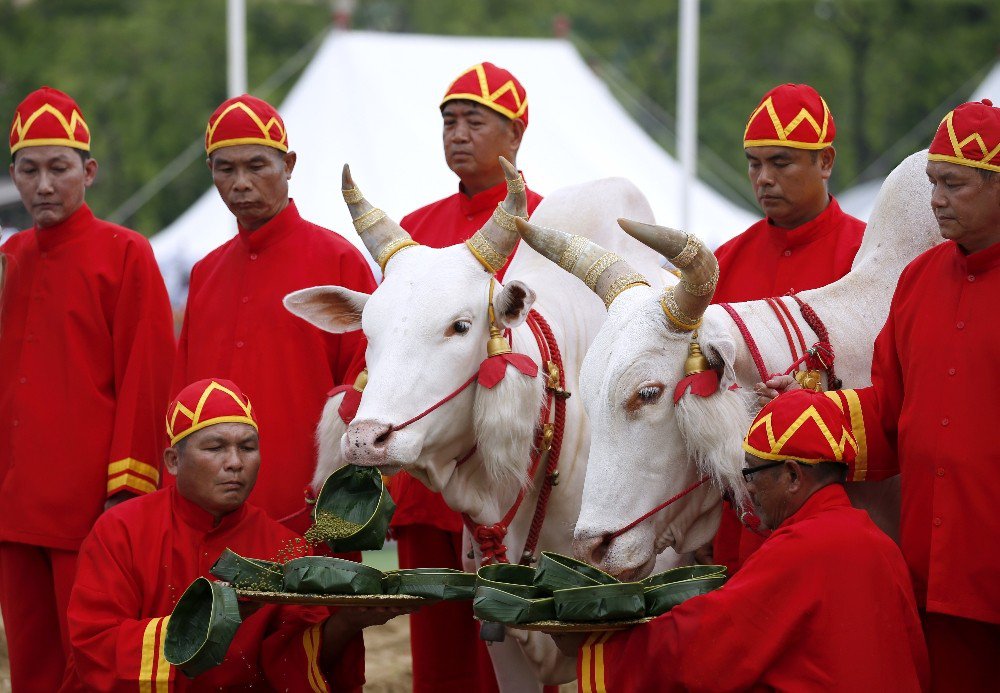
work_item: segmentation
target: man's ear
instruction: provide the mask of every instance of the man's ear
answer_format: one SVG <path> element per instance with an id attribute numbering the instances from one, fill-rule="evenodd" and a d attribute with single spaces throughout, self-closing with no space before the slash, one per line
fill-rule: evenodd
<path id="1" fill-rule="evenodd" d="M 370 295 L 337 286 L 318 286 L 293 292 L 285 296 L 283 303 L 287 310 L 325 331 L 335 334 L 339 334 L 360 329 L 363 309 Z"/>
<path id="2" fill-rule="evenodd" d="M 525 320 L 536 298 L 536 293 L 520 280 L 513 280 L 504 286 L 500 292 L 494 296 L 494 310 L 497 326 L 503 329 L 517 327 Z"/>
<path id="3" fill-rule="evenodd" d="M 90 157 L 84 164 L 84 183 L 85 187 L 90 187 L 93 183 L 95 181 L 98 169 L 98 163 L 95 158 Z"/>
<path id="4" fill-rule="evenodd" d="M 829 146 L 819 152 L 819 163 L 821 172 L 823 176 L 824 180 L 828 180 L 831 176 L 836 156 L 836 151 L 833 146 Z"/>
<path id="5" fill-rule="evenodd" d="M 163 456 L 164 468 L 172 475 L 176 477 L 179 463 L 179 454 L 175 447 L 169 447 L 164 450 Z"/>
<path id="6" fill-rule="evenodd" d="M 795 494 L 801 487 L 803 479 L 801 470 L 797 462 L 790 460 L 786 460 L 783 469 L 788 473 L 789 477 L 788 491 Z"/>
<path id="7" fill-rule="evenodd" d="M 289 151 L 283 155 L 284 166 L 287 179 L 291 178 L 295 166 L 297 162 L 297 154 L 293 151 Z"/>
<path id="8" fill-rule="evenodd" d="M 521 144 L 526 127 L 521 119 L 513 119 L 511 122 L 511 128 L 510 143 L 513 155 L 517 153 Z M 510 158 L 511 163 L 515 161 L 515 158 Z"/>

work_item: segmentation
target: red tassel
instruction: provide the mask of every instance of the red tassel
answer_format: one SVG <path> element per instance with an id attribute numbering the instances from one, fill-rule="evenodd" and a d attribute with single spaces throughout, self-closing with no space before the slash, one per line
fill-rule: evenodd
<path id="1" fill-rule="evenodd" d="M 338 414 L 345 425 L 349 425 L 356 416 L 360 404 L 362 393 L 355 390 L 352 385 L 341 385 L 334 388 L 328 392 L 328 397 L 332 397 L 342 392 L 346 393 L 338 410 Z"/>
<path id="2" fill-rule="evenodd" d="M 688 393 L 702 397 L 707 397 L 715 393 L 719 387 L 719 378 L 718 373 L 714 370 L 708 370 L 690 375 L 682 379 L 677 385 L 674 392 L 674 403 L 677 404 L 681 397 Z"/>
<path id="3" fill-rule="evenodd" d="M 507 364 L 511 365 L 526 376 L 533 378 L 538 375 L 538 365 L 526 355 L 517 353 L 507 353 L 489 357 L 482 362 L 478 372 L 478 384 L 490 390 L 505 378 Z"/>

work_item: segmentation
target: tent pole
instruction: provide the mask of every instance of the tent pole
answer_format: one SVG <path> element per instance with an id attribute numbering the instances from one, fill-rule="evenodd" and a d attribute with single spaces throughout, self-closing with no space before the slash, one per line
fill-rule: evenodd
<path id="1" fill-rule="evenodd" d="M 691 193 L 696 176 L 697 158 L 697 107 L 699 0 L 680 0 L 679 27 L 678 92 L 678 151 L 683 170 L 680 191 L 680 228 L 687 230 L 691 227 Z"/>
<path id="2" fill-rule="evenodd" d="M 230 98 L 247 92 L 246 20 L 246 9 L 245 0 L 227 0 L 227 47 L 228 51 L 227 72 L 227 91 Z"/>

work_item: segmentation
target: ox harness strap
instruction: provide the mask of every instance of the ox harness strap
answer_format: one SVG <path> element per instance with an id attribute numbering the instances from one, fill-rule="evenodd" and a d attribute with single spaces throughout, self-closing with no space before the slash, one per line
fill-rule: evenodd
<path id="1" fill-rule="evenodd" d="M 558 482 L 558 465 L 565 422 L 566 399 L 571 395 L 565 389 L 565 377 L 560 351 L 550 327 L 540 314 L 531 310 L 526 321 L 535 338 L 546 373 L 545 396 L 540 412 L 533 445 L 528 472 L 529 477 L 534 480 L 541 466 L 542 479 L 529 532 L 518 564 L 527 565 L 537 560 L 534 554 L 545 518 L 552 489 Z M 467 513 L 462 513 L 463 521 L 482 552 L 481 566 L 494 562 L 508 563 L 507 548 L 504 542 L 510 525 L 519 510 L 525 495 L 525 488 L 521 487 L 514 502 L 500 522 L 492 525 L 477 524 Z"/>

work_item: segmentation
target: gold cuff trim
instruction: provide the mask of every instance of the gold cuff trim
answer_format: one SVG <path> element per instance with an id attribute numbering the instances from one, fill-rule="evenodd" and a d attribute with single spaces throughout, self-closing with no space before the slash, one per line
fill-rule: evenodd
<path id="1" fill-rule="evenodd" d="M 385 268 L 389 260 L 399 251 L 408 247 L 420 245 L 409 237 L 401 237 L 390 242 L 380 251 L 376 261 L 384 275 Z"/>
<path id="2" fill-rule="evenodd" d="M 507 185 L 508 193 L 518 193 L 523 192 L 526 188 L 525 182 L 522 175 L 521 177 L 520 173 L 516 179 L 505 179 Z"/>
<path id="3" fill-rule="evenodd" d="M 620 277 L 613 282 L 606 293 L 603 298 L 606 307 L 609 308 L 618 295 L 630 287 L 640 285 L 650 286 L 649 282 L 641 274 L 635 273 L 631 273 Z"/>
<path id="4" fill-rule="evenodd" d="M 604 271 L 614 264 L 623 259 L 615 253 L 609 252 L 601 256 L 590 268 L 587 272 L 584 278 L 585 283 L 592 291 L 596 291 L 596 286 L 597 282 Z"/>
<path id="5" fill-rule="evenodd" d="M 674 286 L 665 290 L 661 298 L 660 304 L 667 318 L 674 326 L 683 331 L 688 332 L 693 331 L 701 326 L 702 322 L 702 317 L 694 317 L 687 314 L 679 307 L 674 295 Z"/>
<path id="6" fill-rule="evenodd" d="M 517 234 L 517 229 L 514 220 L 520 216 L 516 215 L 510 213 L 502 207 L 502 204 L 498 204 L 492 216 L 492 219 L 497 225 L 511 233 Z"/>
<path id="7" fill-rule="evenodd" d="M 352 221 L 358 234 L 363 234 L 366 230 L 386 217 L 385 213 L 380 208 L 373 208 Z"/>
<path id="8" fill-rule="evenodd" d="M 589 246 L 590 242 L 588 238 L 578 235 L 573 235 L 563 252 L 559 261 L 559 266 L 568 272 L 572 272 L 574 267 L 579 259 L 585 252 Z"/>
<path id="9" fill-rule="evenodd" d="M 126 473 L 119 476 L 109 479 L 107 483 L 107 495 L 109 496 L 126 486 L 142 493 L 154 493 L 157 489 L 154 484 L 143 478 L 130 473 Z"/>
<path id="10" fill-rule="evenodd" d="M 156 467 L 132 458 L 122 458 L 124 459 L 108 464 L 108 476 L 111 477 L 126 471 L 145 477 L 154 484 L 158 483 L 160 476 L 159 471 Z"/>
<path id="11" fill-rule="evenodd" d="M 693 295 L 701 297 L 709 295 L 713 293 L 717 285 L 719 277 L 719 270 L 717 266 L 709 280 L 701 284 L 692 284 L 682 277 L 680 283 L 684 290 Z"/>
<path id="12" fill-rule="evenodd" d="M 496 274 L 504 265 L 508 258 L 493 247 L 493 246 L 481 232 L 477 231 L 466 243 L 470 251 L 483 267 L 492 274 Z"/>
<path id="13" fill-rule="evenodd" d="M 346 190 L 342 190 L 342 194 L 346 203 L 349 204 L 356 204 L 360 202 L 364 199 L 364 196 L 358 188 L 356 187 Z"/>
<path id="14" fill-rule="evenodd" d="M 686 242 L 684 247 L 678 255 L 672 258 L 668 258 L 669 262 L 679 269 L 683 269 L 689 266 L 696 256 L 698 252 L 702 247 L 700 242 L 693 234 L 687 234 Z"/>

